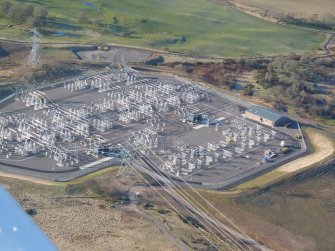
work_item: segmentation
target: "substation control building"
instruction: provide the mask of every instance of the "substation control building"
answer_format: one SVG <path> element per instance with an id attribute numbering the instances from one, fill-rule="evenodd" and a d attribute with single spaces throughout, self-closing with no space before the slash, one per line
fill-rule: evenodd
<path id="1" fill-rule="evenodd" d="M 194 123 L 199 123 L 201 122 L 203 118 L 202 114 L 198 113 L 188 113 L 187 116 L 187 122 Z"/>
<path id="2" fill-rule="evenodd" d="M 259 106 L 252 106 L 245 111 L 244 117 L 252 120 L 272 127 L 275 126 L 283 126 L 290 121 L 290 119 L 280 114 L 270 110 L 263 108 Z"/>

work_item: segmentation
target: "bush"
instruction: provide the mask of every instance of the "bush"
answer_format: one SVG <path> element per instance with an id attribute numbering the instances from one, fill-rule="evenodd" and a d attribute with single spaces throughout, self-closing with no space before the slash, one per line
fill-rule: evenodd
<path id="1" fill-rule="evenodd" d="M 77 17 L 78 22 L 80 23 L 84 23 L 88 22 L 88 18 L 86 14 L 82 12 L 80 12 Z"/>
<path id="2" fill-rule="evenodd" d="M 34 8 L 31 6 L 18 5 L 14 4 L 16 5 L 11 5 L 11 6 L 8 11 L 8 18 L 9 18 L 14 21 L 21 22 L 25 22 L 29 17 L 33 17 Z"/>
<path id="3" fill-rule="evenodd" d="M 154 207 L 154 205 L 150 202 L 146 202 L 144 206 L 145 209 L 149 209 Z"/>
<path id="4" fill-rule="evenodd" d="M 1 9 L 4 14 L 8 13 L 8 12 L 12 5 L 10 1 L 5 1 L 7 0 L 1 2 Z"/>
<path id="5" fill-rule="evenodd" d="M 148 22 L 148 18 L 144 17 L 141 19 L 142 24 L 143 23 L 147 23 Z"/>
<path id="6" fill-rule="evenodd" d="M 27 208 L 26 213 L 31 216 L 35 216 L 37 213 L 36 209 L 28 209 Z"/>
<path id="7" fill-rule="evenodd" d="M 76 184 L 72 185 L 67 185 L 65 189 L 65 193 L 68 195 L 76 195 L 84 193 L 85 189 L 85 187 L 81 184 Z"/>
<path id="8" fill-rule="evenodd" d="M 254 92 L 254 85 L 250 84 L 247 84 L 247 85 L 243 87 L 242 94 L 246 96 L 253 96 Z"/>
<path id="9" fill-rule="evenodd" d="M 186 219 L 187 221 L 186 222 L 191 224 L 195 227 L 198 228 L 202 228 L 202 229 L 206 228 L 204 226 L 198 219 L 191 216 L 187 216 Z"/>
<path id="10" fill-rule="evenodd" d="M 119 22 L 118 18 L 114 16 L 113 19 L 113 24 L 118 24 Z"/>
<path id="11" fill-rule="evenodd" d="M 160 208 L 157 210 L 158 213 L 164 215 L 170 213 L 171 211 L 166 209 Z"/>
<path id="12" fill-rule="evenodd" d="M 48 12 L 46 8 L 44 7 L 37 9 L 36 12 L 35 16 L 40 18 L 42 19 L 46 19 L 48 16 Z"/>
<path id="13" fill-rule="evenodd" d="M 186 42 L 186 38 L 183 34 L 183 36 L 181 36 L 180 41 L 180 43 L 185 43 Z"/>
<path id="14" fill-rule="evenodd" d="M 153 65 L 156 66 L 164 63 L 164 61 L 165 61 L 163 56 L 160 55 L 147 61 L 145 63 L 149 65 Z"/>
<path id="15" fill-rule="evenodd" d="M 43 25 L 44 24 L 43 20 L 39 17 L 28 17 L 28 19 L 26 21 L 26 25 L 30 28 L 39 27 Z"/>
<path id="16" fill-rule="evenodd" d="M 287 106 L 281 102 L 275 101 L 272 106 L 273 106 L 273 108 L 279 111 L 286 112 L 288 111 Z"/>
<path id="17" fill-rule="evenodd" d="M 90 189 L 93 192 L 98 195 L 105 195 L 104 192 L 104 191 L 100 186 L 96 180 L 88 180 L 85 184 L 86 189 Z"/>

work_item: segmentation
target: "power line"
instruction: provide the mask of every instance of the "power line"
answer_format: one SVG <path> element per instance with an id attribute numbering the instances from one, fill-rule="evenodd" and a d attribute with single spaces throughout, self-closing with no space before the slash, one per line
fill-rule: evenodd
<path id="1" fill-rule="evenodd" d="M 238 230 L 239 230 L 241 234 L 248 238 L 250 240 L 254 240 L 245 233 L 235 224 L 230 220 L 221 212 L 211 203 L 206 199 L 197 191 L 183 179 L 181 178 L 182 181 L 193 191 L 202 199 L 211 207 L 216 211 L 226 220 L 233 226 Z M 207 212 L 216 219 L 216 220 L 220 222 L 223 227 L 227 229 L 228 228 L 224 225 L 218 220 L 210 213 L 209 213 L 207 209 L 205 208 L 197 201 L 186 191 L 176 182 L 169 178 L 170 180 L 182 190 L 190 197 Z M 162 161 L 160 157 L 151 150 L 149 148 L 149 151 L 153 154 L 161 161 Z M 165 172 L 161 170 L 157 170 L 158 168 L 154 170 L 156 170 L 159 172 L 165 174 L 165 177 L 170 177 Z"/>
<path id="2" fill-rule="evenodd" d="M 178 210 L 160 193 L 159 193 L 157 189 L 148 182 L 134 167 L 134 171 L 158 194 L 162 197 L 165 202 L 169 204 L 173 209 L 176 212 L 187 222 L 201 234 L 210 244 L 218 250 L 219 250 L 218 246 L 216 245 L 206 236 L 197 228 Z M 198 219 L 198 217 L 193 214 L 187 207 L 176 200 L 179 204 L 185 208 L 188 212 L 202 224 L 204 225 L 202 221 Z M 163 184 L 153 176 L 146 170 L 149 175 L 162 187 L 163 187 Z M 168 193 L 174 198 L 175 198 L 168 190 L 164 189 L 167 193 Z M 210 231 L 217 237 L 210 229 L 208 230 Z M 227 245 L 226 243 L 223 244 Z M 227 246 L 228 248 L 230 247 L 228 246 Z"/>
<path id="3" fill-rule="evenodd" d="M 217 226 L 209 216 L 203 214 L 203 212 L 197 208 L 196 208 L 198 212 L 195 212 L 199 215 L 213 228 L 217 231 L 233 246 L 239 249 L 240 250 L 246 250 L 236 242 L 233 238 L 225 233 L 221 228 Z M 172 181 L 173 182 L 172 180 L 168 180 L 164 181 L 163 178 L 167 175 L 160 175 L 160 177 L 163 181 L 171 190 L 171 191 L 175 193 L 173 195 L 169 190 L 165 189 L 177 202 L 187 210 L 200 222 L 204 225 L 203 221 L 198 218 L 191 210 L 193 211 L 195 209 L 190 209 L 191 207 L 195 207 L 193 203 L 188 200 L 186 201 L 191 204 L 191 206 L 187 206 L 185 202 L 186 199 L 180 196 L 168 183 Z M 208 230 L 215 236 L 219 239 L 226 245 L 227 245 L 225 241 L 224 241 L 216 234 L 209 228 Z M 159 182 L 155 177 L 148 172 L 148 173 L 155 181 Z M 134 147 L 127 142 L 131 147 L 132 147 L 138 152 Z M 159 172 L 159 171 L 155 169 L 155 170 Z M 240 246 L 240 248 L 236 247 Z M 137 160 L 134 161 L 138 162 Z"/>

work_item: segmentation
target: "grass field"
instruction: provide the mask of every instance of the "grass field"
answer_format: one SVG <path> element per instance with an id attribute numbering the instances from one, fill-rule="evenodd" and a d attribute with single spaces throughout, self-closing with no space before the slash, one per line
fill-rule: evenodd
<path id="1" fill-rule="evenodd" d="M 325 39 L 323 35 L 301 30 L 291 27 L 285 27 L 267 23 L 239 12 L 201 0 L 171 0 L 167 1 L 159 0 L 146 0 L 136 1 L 132 0 L 114 1 L 92 1 L 93 5 L 87 6 L 80 1 L 51 0 L 53 1 L 39 1 L 48 9 L 50 21 L 42 30 L 45 41 L 99 42 L 120 44 L 150 48 L 186 54 L 196 56 L 220 57 L 225 56 L 232 57 L 244 55 L 274 55 L 295 53 L 299 54 L 308 53 L 316 50 Z M 11 22 L 0 16 L 0 37 L 12 39 L 29 40 L 29 33 L 24 33 L 23 25 L 15 25 L 9 29 L 8 26 Z M 86 18 L 87 22 L 78 23 L 78 16 L 81 12 Z M 19 1 L 28 3 L 37 6 L 36 1 Z"/>
<path id="2" fill-rule="evenodd" d="M 281 182 L 273 185 L 264 189 L 256 189 L 239 194 L 229 194 L 222 192 L 203 191 L 199 190 L 200 193 L 221 212 L 252 237 L 260 241 L 266 246 L 274 250 L 313 250 L 317 251 L 324 250 L 332 250 L 335 245 L 334 237 L 335 231 L 335 225 L 333 224 L 335 219 L 335 177 L 334 160 L 332 162 L 310 170 L 305 171 Z M 187 191 L 201 204 L 212 213 L 216 213 L 209 208 L 207 203 L 190 190 Z"/>
<path id="3" fill-rule="evenodd" d="M 335 1 L 331 0 L 320 0 L 322 1 L 314 0 L 280 0 L 282 1 L 274 0 L 233 0 L 236 2 L 241 3 L 245 5 L 263 9 L 268 10 L 273 13 L 282 13 L 286 14 L 293 13 L 297 14 L 299 17 L 308 18 L 314 15 L 318 15 L 319 19 L 322 20 L 326 15 L 333 14 L 332 12 L 335 8 Z"/>
<path id="4" fill-rule="evenodd" d="M 301 173 L 288 180 L 271 187 L 266 190 L 260 191 L 250 195 L 236 197 L 237 204 L 244 210 L 254 214 L 272 224 L 282 227 L 291 232 L 304 237 L 306 242 L 310 242 L 310 250 L 333 250 L 335 243 L 332 237 L 335 233 L 335 227 L 334 223 L 335 217 L 334 180 L 334 161 L 333 163 L 323 167 Z"/>
<path id="5" fill-rule="evenodd" d="M 5 178 L 0 177 L 0 184 L 5 186 L 25 210 L 31 210 L 35 213 L 32 216 L 33 219 L 56 246 L 58 250 L 75 251 L 80 250 L 84 251 L 99 250 L 179 250 L 159 228 L 149 218 L 145 218 L 141 215 L 135 212 L 126 209 L 126 207 L 110 208 L 110 202 L 103 198 L 90 194 L 84 194 L 68 195 L 65 190 L 65 187 L 55 186 L 46 186 L 18 180 Z M 175 222 L 179 223 L 181 229 L 186 233 L 185 228 L 190 228 L 175 217 Z M 155 235 L 154 241 L 151 235 Z M 193 234 L 190 230 L 189 235 Z M 161 249 L 157 249 L 158 245 Z"/>
<path id="6" fill-rule="evenodd" d="M 4 186 L 17 200 L 24 209 L 33 213 L 31 215 L 35 221 L 60 250 L 70 251 L 75 250 L 155 250 L 184 250 L 189 245 L 189 250 L 210 250 L 209 245 L 203 238 L 191 225 L 184 222 L 178 213 L 165 206 L 164 201 L 151 189 L 143 185 L 142 180 L 139 176 L 127 180 L 127 184 L 118 179 L 115 172 L 118 167 L 110 167 L 70 182 L 62 183 L 37 183 L 33 180 L 21 180 L 17 177 L 0 176 L 0 186 Z M 224 244 L 217 240 L 204 230 L 203 233 L 223 250 L 234 250 L 225 246 L 230 244 Z M 131 196 L 136 191 L 141 191 L 141 196 L 134 198 L 132 203 L 122 196 Z M 149 201 L 151 207 L 144 207 Z M 155 236 L 154 241 L 151 236 Z"/>

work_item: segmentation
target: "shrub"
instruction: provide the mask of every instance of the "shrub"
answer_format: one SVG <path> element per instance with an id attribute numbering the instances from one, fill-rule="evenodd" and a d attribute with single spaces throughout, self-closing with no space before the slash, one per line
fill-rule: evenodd
<path id="1" fill-rule="evenodd" d="M 250 84 L 247 84 L 247 85 L 243 87 L 242 94 L 246 96 L 253 96 L 254 92 L 254 85 Z"/>
<path id="2" fill-rule="evenodd" d="M 76 195 L 81 194 L 85 191 L 85 187 L 81 184 L 75 184 L 71 185 L 67 185 L 65 189 L 65 193 L 68 195 Z"/>
<path id="3" fill-rule="evenodd" d="M 12 4 L 10 1 L 8 1 L 4 0 L 6 1 L 1 1 L 1 9 L 4 14 L 8 13 L 9 9 L 11 8 Z"/>
<path id="4" fill-rule="evenodd" d="M 34 8 L 30 5 L 26 6 L 22 5 L 12 5 L 8 11 L 8 17 L 14 21 L 21 22 L 25 22 L 29 17 L 33 17 Z"/>

